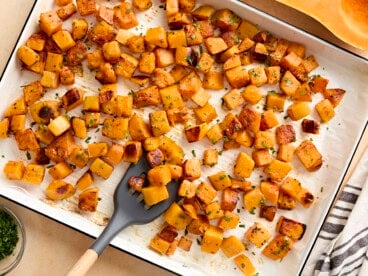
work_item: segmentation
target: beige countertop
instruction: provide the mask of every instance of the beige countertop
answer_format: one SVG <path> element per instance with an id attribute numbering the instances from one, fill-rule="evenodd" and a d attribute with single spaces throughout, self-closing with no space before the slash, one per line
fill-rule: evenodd
<path id="1" fill-rule="evenodd" d="M 89 237 L 65 226 L 0 197 L 0 203 L 10 207 L 18 215 L 25 224 L 27 240 L 24 256 L 20 264 L 9 276 L 28 275 L 51 275 L 55 276 L 64 275 L 65 272 L 91 244 L 93 240 Z M 172 274 L 150 264 L 111 247 L 108 247 L 88 275 L 144 275 L 148 273 L 152 276 L 157 275 L 172 275 Z M 12 1 L 0 0 L 0 17 L 2 21 L 0 45 L 1 52 L 0 61 L 0 71 L 1 73 L 13 48 L 22 26 L 33 2 L 29 0 L 20 0 Z M 303 29 L 308 32 L 367 58 L 368 52 L 355 49 L 338 40 L 327 30 L 317 22 L 311 18 L 273 1 L 267 0 L 245 0 L 245 2 L 281 19 Z M 354 161 L 356 161 L 368 143 L 367 134 Z"/>

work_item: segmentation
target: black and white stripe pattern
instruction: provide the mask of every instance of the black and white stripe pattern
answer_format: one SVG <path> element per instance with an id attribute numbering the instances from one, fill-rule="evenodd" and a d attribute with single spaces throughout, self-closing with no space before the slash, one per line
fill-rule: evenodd
<path id="1" fill-rule="evenodd" d="M 345 187 L 334 207 L 331 211 L 319 234 L 316 246 L 317 247 L 313 250 L 319 254 L 314 266 L 314 275 L 319 276 L 368 275 L 368 151 L 366 151 L 362 158 L 349 182 Z"/>

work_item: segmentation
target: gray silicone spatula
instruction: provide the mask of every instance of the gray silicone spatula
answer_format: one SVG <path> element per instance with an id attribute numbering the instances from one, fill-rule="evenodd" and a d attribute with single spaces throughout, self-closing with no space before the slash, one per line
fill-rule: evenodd
<path id="1" fill-rule="evenodd" d="M 177 197 L 177 183 L 174 181 L 166 185 L 170 196 L 169 199 L 154 205 L 148 209 L 144 206 L 144 202 L 137 200 L 137 195 L 133 194 L 129 192 L 130 188 L 128 184 L 128 179 L 132 176 L 139 176 L 146 173 L 150 168 L 150 167 L 145 157 L 142 157 L 136 164 L 132 164 L 127 171 L 116 189 L 114 195 L 114 212 L 108 224 L 104 230 L 91 246 L 80 258 L 67 274 L 67 276 L 84 276 L 96 261 L 98 257 L 109 244 L 114 237 L 123 229 L 132 224 L 145 224 L 155 219 L 165 211 Z"/>

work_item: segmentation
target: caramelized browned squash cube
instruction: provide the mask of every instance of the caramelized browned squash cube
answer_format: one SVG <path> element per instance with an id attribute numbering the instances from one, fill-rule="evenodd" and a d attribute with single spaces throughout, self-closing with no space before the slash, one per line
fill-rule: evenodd
<path id="1" fill-rule="evenodd" d="M 279 234 L 287 236 L 290 238 L 294 240 L 298 240 L 302 239 L 306 229 L 306 224 L 281 216 L 278 221 L 276 226 L 276 230 Z"/>
<path id="2" fill-rule="evenodd" d="M 60 200 L 68 198 L 74 195 L 76 189 L 75 188 L 72 184 L 65 182 L 62 180 L 53 180 L 47 187 L 45 192 L 48 199 L 55 200 Z"/>
<path id="3" fill-rule="evenodd" d="M 293 240 L 290 238 L 284 235 L 280 235 L 276 237 L 269 243 L 267 245 L 262 251 L 262 254 L 269 258 L 273 260 L 278 260 L 284 258 L 287 254 L 292 248 L 293 244 Z"/>
<path id="4" fill-rule="evenodd" d="M 135 141 L 129 141 L 125 144 L 125 148 L 123 157 L 123 161 L 128 162 L 134 163 L 138 162 L 140 158 L 142 155 L 142 146 L 141 142 Z"/>

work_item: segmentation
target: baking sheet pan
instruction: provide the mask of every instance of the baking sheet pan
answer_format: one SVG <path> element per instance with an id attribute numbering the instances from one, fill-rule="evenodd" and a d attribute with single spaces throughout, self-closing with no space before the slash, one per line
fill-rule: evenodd
<path id="1" fill-rule="evenodd" d="M 329 88 L 344 88 L 347 92 L 341 104 L 336 110 L 336 116 L 330 123 L 322 125 L 320 135 L 311 137 L 323 155 L 324 165 L 317 173 L 307 173 L 297 161 L 293 161 L 293 170 L 290 175 L 298 178 L 316 197 L 316 202 L 310 209 L 299 207 L 292 211 L 278 211 L 278 215 L 285 215 L 307 224 L 307 230 L 302 240 L 295 243 L 294 248 L 282 262 L 273 262 L 260 255 L 260 250 L 251 247 L 244 253 L 251 258 L 260 275 L 270 275 L 276 270 L 285 275 L 294 275 L 301 270 L 323 221 L 338 190 L 368 118 L 368 89 L 366 85 L 368 73 L 368 65 L 366 61 L 350 54 L 246 5 L 236 1 L 197 1 L 201 4 L 207 3 L 219 8 L 227 7 L 233 10 L 240 16 L 259 25 L 260 29 L 265 29 L 277 36 L 305 44 L 308 54 L 313 54 L 321 66 L 312 73 L 321 75 L 330 79 Z M 43 191 L 48 182 L 47 178 L 40 187 L 6 180 L 4 174 L 0 176 L 0 195 L 10 199 L 89 235 L 96 236 L 102 231 L 105 218 L 111 215 L 113 206 L 112 197 L 114 189 L 128 164 L 122 164 L 115 168 L 114 174 L 106 181 L 97 181 L 96 185 L 102 191 L 98 212 L 92 215 L 78 214 L 75 198 L 56 203 L 45 200 Z M 123 231 L 111 244 L 116 247 L 171 271 L 186 275 L 239 275 L 232 260 L 228 259 L 220 252 L 214 255 L 203 254 L 195 241 L 190 252 L 177 250 L 174 256 L 167 257 L 159 255 L 147 248 L 150 240 L 162 223 L 162 217 L 155 221 L 145 226 L 133 226 Z M 1 114 L 11 102 L 22 94 L 22 86 L 38 78 L 35 74 L 20 69 L 21 65 L 13 52 L 2 78 L 0 85 L 3 99 L 0 103 Z M 165 25 L 164 10 L 159 7 L 159 1 L 154 1 L 155 5 L 148 13 L 138 15 L 140 25 L 132 31 L 138 34 L 152 26 Z M 39 14 L 52 8 L 52 1 L 38 0 L 35 4 L 16 47 L 25 42 L 29 35 L 36 30 Z M 0 159 L 0 167 L 3 167 L 7 160 L 23 160 L 28 163 L 25 153 L 19 151 L 13 139 L 0 140 L 0 150 L 5 157 Z M 213 146 L 206 140 L 193 144 L 187 144 L 179 128 L 173 128 L 169 135 L 180 143 L 184 148 L 187 156 L 191 157 L 193 149 L 197 156 L 202 156 L 203 149 Z M 223 152 L 217 167 L 204 169 L 203 176 L 222 170 L 230 171 L 234 161 L 234 150 Z M 84 89 L 86 94 L 96 94 L 100 85 L 86 73 L 83 78 L 78 78 L 75 85 Z M 246 228 L 238 228 L 230 233 L 240 237 L 254 221 L 261 221 L 258 217 L 243 212 L 241 222 Z M 221 104 L 221 93 L 214 93 L 210 101 L 217 107 Z M 121 82 L 119 92 L 137 88 L 128 82 Z M 54 99 L 57 93 L 61 95 L 65 92 L 65 87 L 49 92 L 47 98 Z M 298 131 L 296 144 L 310 137 Z M 254 183 L 260 182 L 257 169 L 250 179 Z M 273 223 L 265 223 L 273 235 L 277 216 Z M 85 170 L 81 170 L 70 179 L 70 183 Z M 92 139 L 104 139 L 96 134 Z M 315 112 L 310 117 L 319 118 Z M 316 95 L 314 103 L 321 99 Z M 270 87 L 262 87 L 264 91 Z M 247 149 L 240 149 L 248 153 Z M 215 146 L 220 150 L 220 145 Z"/>

